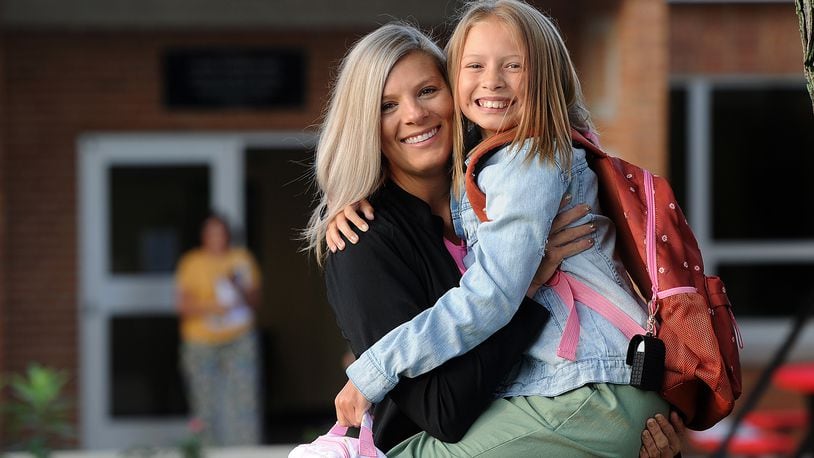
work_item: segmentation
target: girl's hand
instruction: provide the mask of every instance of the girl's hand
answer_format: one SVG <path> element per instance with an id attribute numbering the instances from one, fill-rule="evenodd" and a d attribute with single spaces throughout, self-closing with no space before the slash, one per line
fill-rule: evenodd
<path id="1" fill-rule="evenodd" d="M 358 240 L 358 236 L 349 224 L 350 221 L 356 228 L 364 232 L 368 230 L 368 226 L 364 219 L 360 216 L 360 212 L 369 220 L 374 220 L 374 211 L 367 199 L 363 199 L 353 204 L 346 206 L 341 212 L 337 214 L 329 224 L 326 234 L 326 242 L 328 247 L 331 252 L 345 249 L 345 243 L 342 234 L 354 245 Z"/>
<path id="2" fill-rule="evenodd" d="M 342 426 L 355 426 L 357 427 L 361 425 L 361 420 L 365 412 L 371 407 L 371 403 L 366 399 L 350 380 L 349 380 L 336 397 L 335 402 L 337 421 Z"/>
<path id="3" fill-rule="evenodd" d="M 679 415 L 674 410 L 671 414 L 669 423 L 663 415 L 658 414 L 653 418 L 647 420 L 646 428 L 642 433 L 642 443 L 639 458 L 671 458 L 677 455 L 681 452 L 682 437 L 686 429 L 684 424 Z"/>
<path id="4" fill-rule="evenodd" d="M 568 225 L 580 219 L 590 212 L 590 207 L 583 204 L 561 212 L 553 220 L 543 259 L 527 292 L 527 297 L 531 298 L 541 286 L 548 282 L 565 258 L 572 256 L 585 250 L 593 245 L 593 239 L 587 236 L 595 231 L 594 224 L 588 223 L 574 227 L 568 227 Z M 571 199 L 567 195 L 561 203 L 561 209 Z"/>

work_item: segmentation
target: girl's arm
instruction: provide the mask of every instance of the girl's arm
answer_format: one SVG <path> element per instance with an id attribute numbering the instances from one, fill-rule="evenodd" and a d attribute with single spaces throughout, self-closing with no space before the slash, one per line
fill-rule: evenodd
<path id="1" fill-rule="evenodd" d="M 351 228 L 350 224 L 363 232 L 368 231 L 368 223 L 359 215 L 360 211 L 368 220 L 374 220 L 374 209 L 366 198 L 360 201 L 347 206 L 338 214 L 334 218 L 329 224 L 326 234 L 326 244 L 331 252 L 345 249 L 345 244 L 342 235 L 354 244 L 358 241 L 358 237 L 355 231 Z"/>
<path id="2" fill-rule="evenodd" d="M 347 370 L 350 380 L 367 400 L 377 402 L 396 385 L 400 376 L 418 376 L 471 349 L 506 324 L 516 311 L 541 261 L 552 221 L 557 212 L 560 200 L 567 190 L 568 181 L 558 167 L 542 163 L 538 160 L 525 161 L 523 152 L 510 156 L 505 149 L 493 156 L 479 175 L 479 184 L 488 196 L 487 213 L 492 220 L 478 226 L 478 243 L 474 249 L 475 261 L 463 276 L 460 286 L 449 291 L 432 307 L 390 332 L 364 353 Z"/>

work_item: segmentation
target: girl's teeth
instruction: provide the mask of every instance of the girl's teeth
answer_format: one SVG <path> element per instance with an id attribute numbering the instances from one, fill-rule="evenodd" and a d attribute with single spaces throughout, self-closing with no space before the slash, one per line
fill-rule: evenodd
<path id="1" fill-rule="evenodd" d="M 497 101 L 481 100 L 480 103 L 481 106 L 487 108 L 502 109 L 509 105 L 506 102 L 502 101 Z"/>
<path id="2" fill-rule="evenodd" d="M 437 134 L 439 128 L 435 128 L 430 131 L 416 136 L 407 138 L 403 140 L 404 143 L 413 144 L 425 141 L 431 138 Z"/>

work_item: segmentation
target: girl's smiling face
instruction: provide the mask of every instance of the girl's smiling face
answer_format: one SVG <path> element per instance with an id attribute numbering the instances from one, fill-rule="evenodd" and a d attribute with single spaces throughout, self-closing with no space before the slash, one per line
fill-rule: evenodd
<path id="1" fill-rule="evenodd" d="M 496 18 L 491 17 L 472 25 L 466 36 L 461 59 L 457 87 L 458 102 L 463 115 L 479 127 L 484 138 L 516 126 L 520 121 L 526 93 L 525 84 L 526 78 L 525 51 L 505 24 Z"/>

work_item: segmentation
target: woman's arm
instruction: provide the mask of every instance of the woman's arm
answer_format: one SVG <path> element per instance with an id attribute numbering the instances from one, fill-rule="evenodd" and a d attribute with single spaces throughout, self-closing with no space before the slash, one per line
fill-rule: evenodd
<path id="1" fill-rule="evenodd" d="M 180 315 L 185 318 L 190 318 L 208 315 L 221 315 L 226 312 L 226 308 L 222 306 L 215 300 L 202 300 L 193 292 L 195 283 L 192 279 L 196 270 L 195 262 L 190 255 L 184 255 L 179 262 L 175 278 L 175 306 Z"/>
<path id="2" fill-rule="evenodd" d="M 376 402 L 395 386 L 401 376 L 417 376 L 472 348 L 507 323 L 514 314 L 533 277 L 542 257 L 551 224 L 568 183 L 558 168 L 536 160 L 524 162 L 523 153 L 509 157 L 505 150 L 494 155 L 479 176 L 479 184 L 489 196 L 487 212 L 492 221 L 480 224 L 478 231 L 478 242 L 474 251 L 476 261 L 462 277 L 461 286 L 448 291 L 434 306 L 390 332 L 364 353 L 346 371 L 353 383 L 369 401 Z"/>
<path id="3" fill-rule="evenodd" d="M 452 442 L 458 441 L 491 401 L 493 392 L 525 350 L 537 337 L 549 315 L 542 306 L 527 299 L 510 322 L 483 343 L 464 355 L 451 360 L 432 371 L 415 378 L 403 378 L 390 394 L 391 398 L 404 413 L 423 430 L 443 441 Z M 427 288 L 416 274 L 417 267 L 409 263 L 410 256 L 398 250 L 402 244 L 375 231 L 365 235 L 361 243 L 343 252 L 329 255 L 325 273 L 329 299 L 343 333 L 355 353 L 359 354 L 397 325 L 412 318 L 435 299 L 435 295 L 428 296 Z M 450 286 L 454 285 L 455 275 L 451 274 Z"/>
<path id="4" fill-rule="evenodd" d="M 182 317 L 195 317 L 205 315 L 223 315 L 227 309 L 219 304 L 215 301 L 204 301 L 196 300 L 194 295 L 183 289 L 176 290 L 176 307 Z"/>

